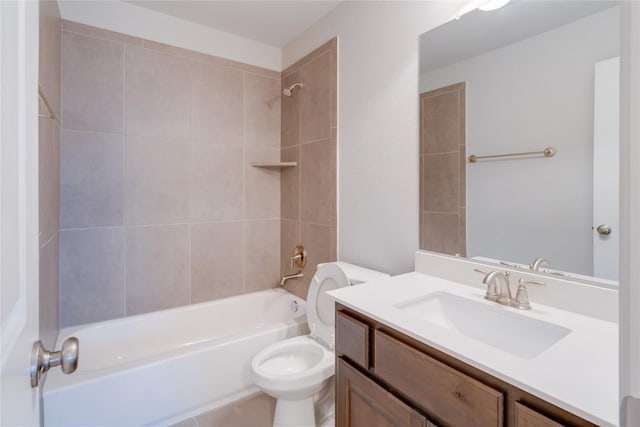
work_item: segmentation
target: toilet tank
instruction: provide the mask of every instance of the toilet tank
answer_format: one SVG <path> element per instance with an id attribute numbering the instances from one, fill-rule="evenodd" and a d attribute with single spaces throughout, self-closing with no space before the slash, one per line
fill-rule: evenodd
<path id="1" fill-rule="evenodd" d="M 388 274 L 373 270 L 358 266 L 344 262 L 336 262 L 337 265 L 342 269 L 349 280 L 351 286 L 372 281 L 378 279 L 389 277 L 391 276 Z"/>

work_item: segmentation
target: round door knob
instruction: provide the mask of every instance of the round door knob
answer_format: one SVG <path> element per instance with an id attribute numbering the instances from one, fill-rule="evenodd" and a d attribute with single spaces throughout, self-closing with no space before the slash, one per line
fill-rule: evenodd
<path id="1" fill-rule="evenodd" d="M 63 373 L 68 374 L 72 373 L 76 370 L 78 365 L 79 343 L 78 339 L 74 337 L 70 337 L 63 342 L 61 350 L 60 363 Z"/>
<path id="2" fill-rule="evenodd" d="M 68 374 L 72 373 L 77 369 L 79 353 L 79 342 L 77 338 L 73 337 L 68 337 L 63 343 L 60 351 L 47 351 L 40 340 L 36 341 L 32 348 L 32 353 L 30 369 L 31 383 L 31 387 L 37 387 L 42 376 L 52 367 L 61 366 L 63 373 Z"/>
<path id="3" fill-rule="evenodd" d="M 597 227 L 596 230 L 600 235 L 607 236 L 611 234 L 612 230 L 608 225 L 602 224 Z"/>

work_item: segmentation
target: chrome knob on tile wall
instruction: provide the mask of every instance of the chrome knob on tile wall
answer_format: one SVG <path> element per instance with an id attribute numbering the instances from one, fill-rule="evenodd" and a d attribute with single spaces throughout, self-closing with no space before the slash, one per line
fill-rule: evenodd
<path id="1" fill-rule="evenodd" d="M 31 384 L 32 387 L 37 387 L 42 376 L 45 373 L 52 367 L 60 366 L 64 374 L 71 374 L 77 370 L 79 353 L 79 340 L 74 337 L 69 337 L 63 342 L 61 350 L 51 352 L 46 350 L 40 340 L 35 342 L 32 349 L 31 364 L 30 368 Z"/>
<path id="2" fill-rule="evenodd" d="M 596 230 L 600 235 L 607 236 L 611 234 L 612 232 L 612 230 L 610 226 L 604 224 L 597 226 Z"/>

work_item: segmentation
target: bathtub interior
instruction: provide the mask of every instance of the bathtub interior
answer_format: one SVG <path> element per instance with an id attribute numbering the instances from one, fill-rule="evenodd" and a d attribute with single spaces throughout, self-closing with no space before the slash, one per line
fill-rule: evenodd
<path id="1" fill-rule="evenodd" d="M 162 358 L 168 355 L 196 350 L 201 347 L 242 337 L 272 326 L 274 323 L 295 324 L 306 321 L 306 302 L 282 289 L 275 289 L 226 298 L 219 300 L 108 321 L 99 322 L 76 327 L 66 328 L 60 331 L 57 347 L 68 337 L 73 336 L 79 338 L 82 353 L 79 371 L 96 370 L 117 366 L 126 366 L 142 360 L 148 361 Z"/>

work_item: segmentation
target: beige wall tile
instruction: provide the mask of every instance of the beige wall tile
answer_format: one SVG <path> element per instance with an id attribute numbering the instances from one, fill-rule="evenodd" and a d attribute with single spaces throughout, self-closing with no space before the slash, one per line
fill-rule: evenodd
<path id="1" fill-rule="evenodd" d="M 64 327 L 120 317 L 124 316 L 124 229 L 120 227 L 77 230 L 65 230 L 60 232 L 60 301 L 62 309 L 60 313 L 61 326 Z"/>
<path id="2" fill-rule="evenodd" d="M 202 414 L 196 417 L 198 427 L 272 427 L 275 413 L 276 400 L 273 398 L 263 393 L 258 393 L 244 398 L 224 407 Z"/>
<path id="3" fill-rule="evenodd" d="M 218 144 L 241 144 L 243 140 L 243 89 L 242 72 L 226 67 L 210 65 L 191 61 L 191 133 L 193 140 L 211 142 Z"/>
<path id="4" fill-rule="evenodd" d="M 98 28 L 67 20 L 62 20 L 62 24 L 63 30 L 71 32 L 85 35 L 109 40 L 122 43 L 129 44 L 136 46 L 143 46 L 143 40 L 139 38 L 119 33 Z"/>
<path id="5" fill-rule="evenodd" d="M 290 259 L 293 254 L 295 246 L 302 244 L 300 228 L 300 222 L 282 219 L 281 222 L 281 274 L 289 274 L 294 273 L 298 270 L 297 266 L 291 267 L 290 263 Z M 306 299 L 306 292 L 303 279 L 291 279 L 286 282 L 284 286 L 287 290 L 304 299 Z"/>
<path id="6" fill-rule="evenodd" d="M 124 225 L 124 145 L 123 136 L 118 134 L 77 131 L 62 131 L 62 140 L 60 195 L 61 201 L 61 228 L 76 228 Z"/>
<path id="7" fill-rule="evenodd" d="M 56 122 L 45 118 L 39 118 L 39 153 L 38 157 L 39 165 L 39 223 L 40 245 L 44 244 L 58 231 L 60 222 L 60 130 L 57 126 Z"/>
<path id="8" fill-rule="evenodd" d="M 300 126 L 300 137 L 302 143 L 330 137 L 331 121 L 331 79 L 330 74 L 332 69 L 331 64 L 331 54 L 327 52 L 300 68 L 300 76 L 304 86 L 299 94 L 301 98 L 301 104 L 300 113 L 301 117 Z"/>
<path id="9" fill-rule="evenodd" d="M 460 187 L 459 194 L 459 207 L 466 207 L 466 166 L 467 162 L 466 157 L 466 147 L 463 145 L 459 145 L 459 164 L 460 180 L 459 187 Z"/>
<path id="10" fill-rule="evenodd" d="M 300 170 L 301 178 L 300 182 L 301 218 L 302 222 L 312 222 L 329 226 L 332 210 L 332 198 L 336 199 L 334 186 L 335 178 L 335 145 L 331 139 L 321 141 L 302 145 L 300 149 Z"/>
<path id="11" fill-rule="evenodd" d="M 192 143 L 191 147 L 190 174 L 190 220 L 196 222 L 205 222 L 231 220 L 238 220 L 242 218 L 243 172 L 242 146 L 223 146 L 210 144 Z"/>
<path id="12" fill-rule="evenodd" d="M 126 146 L 126 220 L 129 225 L 160 224 L 186 222 L 188 218 L 190 145 L 181 142 L 177 143 L 155 138 L 135 137 L 127 137 Z"/>
<path id="13" fill-rule="evenodd" d="M 281 172 L 281 187 L 280 191 L 281 195 L 281 203 L 280 214 L 283 219 L 289 219 L 300 220 L 300 160 L 299 156 L 300 146 L 295 146 L 281 149 L 281 161 L 285 162 L 294 161 L 298 163 L 297 167 L 283 168 Z"/>
<path id="14" fill-rule="evenodd" d="M 427 153 L 426 141 L 427 137 L 426 133 L 427 131 L 427 106 L 429 103 L 429 99 L 425 94 L 420 94 L 420 104 L 419 133 L 419 154 L 423 155 Z"/>
<path id="15" fill-rule="evenodd" d="M 290 66 L 282 72 L 282 76 L 285 77 L 298 70 L 303 66 L 307 64 L 323 54 L 337 47 L 337 37 L 334 37 L 309 53 L 305 56 Z"/>
<path id="16" fill-rule="evenodd" d="M 337 217 L 331 217 L 330 240 L 330 246 L 329 261 L 337 261 L 337 243 L 338 239 L 337 232 Z"/>
<path id="17" fill-rule="evenodd" d="M 301 225 L 301 232 L 302 244 L 306 247 L 308 258 L 307 263 L 303 270 L 305 276 L 303 281 L 305 286 L 304 291 L 305 296 L 308 291 L 308 287 L 312 278 L 315 273 L 318 264 L 331 261 L 331 251 L 330 247 L 331 241 L 331 230 L 330 226 L 311 224 L 302 222 Z"/>
<path id="18" fill-rule="evenodd" d="M 39 336 L 46 348 L 54 348 L 59 330 L 59 297 L 60 293 L 59 278 L 59 234 L 55 234 L 40 250 L 39 282 Z"/>
<path id="19" fill-rule="evenodd" d="M 282 95 L 281 98 L 281 145 L 283 148 L 297 145 L 300 143 L 300 115 L 301 93 L 304 88 L 297 88 L 295 92 L 289 97 Z M 295 83 L 301 82 L 300 72 L 296 72 L 282 80 L 282 90 L 289 87 Z"/>
<path id="20" fill-rule="evenodd" d="M 139 135 L 179 139 L 189 138 L 189 98 L 189 88 L 190 84 L 189 63 L 187 59 L 177 57 L 138 47 L 126 46 L 126 135 Z"/>
<path id="21" fill-rule="evenodd" d="M 460 94 L 456 89 L 451 91 L 436 91 L 436 95 L 426 98 L 423 104 L 425 113 L 424 119 L 425 145 L 424 143 L 425 154 L 432 153 L 438 153 L 456 151 L 461 143 L 461 115 Z"/>
<path id="22" fill-rule="evenodd" d="M 242 293 L 243 275 L 241 265 L 243 258 L 243 224 L 239 222 L 233 222 L 202 224 L 191 224 L 191 302 L 196 303 L 236 295 Z"/>
<path id="23" fill-rule="evenodd" d="M 39 0 L 39 71 L 38 75 L 39 85 L 58 119 L 38 118 L 38 163 L 39 191 L 39 285 L 39 336 L 46 348 L 54 347 L 59 331 L 60 323 L 59 307 L 60 303 L 60 238 L 59 233 L 60 211 L 60 118 L 62 113 L 61 104 L 61 76 L 62 40 L 60 16 L 57 3 Z M 40 113 L 45 113 L 44 104 L 40 102 Z"/>
<path id="24" fill-rule="evenodd" d="M 425 172 L 424 170 L 425 156 L 420 154 L 419 159 L 419 212 L 425 211 L 425 191 L 424 187 L 425 183 Z"/>
<path id="25" fill-rule="evenodd" d="M 452 153 L 428 155 L 424 156 L 424 180 L 423 184 L 424 210 L 429 211 L 446 212 L 457 213 L 459 202 L 459 187 L 460 183 L 459 170 L 459 155 L 456 151 Z"/>
<path id="26" fill-rule="evenodd" d="M 67 32 L 63 32 L 62 75 L 62 89 L 64 101 L 62 111 L 62 127 L 66 129 L 87 130 L 110 132 L 123 132 L 124 86 L 124 48 L 122 44 L 87 36 Z"/>
<path id="27" fill-rule="evenodd" d="M 144 47 L 149 49 L 179 57 L 186 58 L 215 65 L 224 66 L 231 66 L 231 61 L 220 57 L 209 55 L 195 51 L 148 40 L 144 40 Z"/>
<path id="28" fill-rule="evenodd" d="M 272 288 L 278 285 L 280 278 L 280 219 L 272 220 L 259 220 L 245 221 L 244 226 L 244 250 L 245 270 L 243 291 L 246 293 Z"/>
<path id="29" fill-rule="evenodd" d="M 244 107 L 245 145 L 275 148 L 280 148 L 280 131 L 281 97 L 280 80 L 249 73 L 243 73 L 244 83 Z"/>
<path id="30" fill-rule="evenodd" d="M 337 194 L 338 190 L 337 185 L 337 129 L 333 128 L 335 129 L 331 129 L 330 168 L 332 171 L 329 178 L 330 178 L 330 205 L 331 207 L 330 216 L 337 218 L 337 206 L 338 200 Z"/>
<path id="31" fill-rule="evenodd" d="M 189 258 L 189 225 L 170 225 L 162 226 L 127 227 L 126 246 L 127 261 L 126 270 L 126 315 L 132 315 L 184 305 L 190 303 L 189 290 L 189 277 L 190 273 Z"/>
<path id="32" fill-rule="evenodd" d="M 423 238 L 425 245 L 424 249 L 437 252 L 453 255 L 459 252 L 459 215 L 456 213 L 452 214 L 444 213 L 434 213 L 426 212 L 424 222 L 425 226 L 423 231 L 425 234 Z"/>
<path id="33" fill-rule="evenodd" d="M 40 21 L 39 30 L 39 83 L 43 90 L 47 99 L 53 108 L 56 115 L 60 118 L 61 110 L 61 55 L 62 37 L 60 16 L 58 8 L 57 2 L 40 0 L 39 5 L 39 17 Z"/>
<path id="34" fill-rule="evenodd" d="M 265 68 L 247 64 L 238 62 L 236 61 L 232 61 L 232 66 L 233 68 L 262 76 L 280 80 L 281 78 L 281 72 Z"/>
<path id="35" fill-rule="evenodd" d="M 330 122 L 332 130 L 337 128 L 337 107 L 338 103 L 337 82 L 338 73 L 337 64 L 338 60 L 337 51 L 337 39 L 336 41 L 336 45 L 330 52 L 331 63 L 330 78 L 330 88 L 331 92 L 330 105 Z"/>
<path id="36" fill-rule="evenodd" d="M 426 247 L 425 236 L 426 238 L 425 228 L 426 226 L 425 222 L 425 218 L 426 212 L 425 212 L 421 210 L 419 212 L 419 222 L 420 220 L 419 229 L 419 249 L 425 249 Z"/>
<path id="37" fill-rule="evenodd" d="M 466 208 L 459 208 L 459 245 L 458 252 L 462 256 L 466 256 Z"/>
<path id="38" fill-rule="evenodd" d="M 278 162 L 280 159 L 280 149 L 245 147 L 244 151 L 245 157 L 243 164 L 244 170 L 244 219 L 274 219 L 280 217 L 280 198 L 281 176 L 281 171 L 269 168 L 254 167 L 250 165 L 253 162 L 264 161 L 271 161 Z"/>

